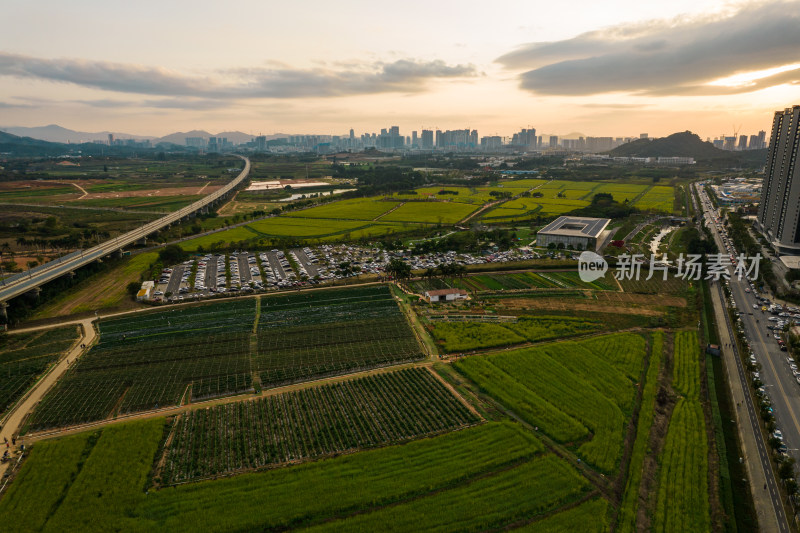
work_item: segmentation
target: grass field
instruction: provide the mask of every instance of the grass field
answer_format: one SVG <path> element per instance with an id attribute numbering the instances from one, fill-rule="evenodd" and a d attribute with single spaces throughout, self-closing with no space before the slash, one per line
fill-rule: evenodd
<path id="1" fill-rule="evenodd" d="M 124 309 L 136 307 L 137 303 L 133 301 L 127 291 L 127 285 L 132 282 L 139 282 L 143 274 L 148 271 L 149 267 L 158 260 L 157 252 L 147 252 L 136 255 L 109 271 L 93 276 L 80 285 L 57 296 L 38 309 L 32 319 L 42 319 L 104 309 Z"/>
<path id="2" fill-rule="evenodd" d="M 550 317 L 544 316 L 528 317 L 522 316 L 516 322 L 502 323 L 491 323 L 471 321 L 459 321 L 455 322 L 437 321 L 431 323 L 431 335 L 442 347 L 445 352 L 462 352 L 485 348 L 537 341 L 588 333 L 599 329 L 601 325 L 580 319 L 572 319 L 564 317 Z"/>
<path id="3" fill-rule="evenodd" d="M 605 524 L 605 501 L 595 498 L 562 512 L 558 510 L 587 494 L 591 486 L 577 471 L 553 454 L 545 453 L 538 440 L 518 425 L 506 422 L 485 424 L 439 436 L 294 466 L 154 491 L 145 492 L 158 447 L 163 438 L 164 419 L 124 424 L 34 445 L 31 457 L 0 503 L 0 514 L 20 531 L 62 531 L 77 528 L 83 531 L 191 531 L 272 530 L 303 527 L 350 530 L 425 530 L 458 531 L 526 525 L 534 531 L 558 531 L 558 527 L 575 523 L 590 511 L 598 514 L 592 523 Z"/>
<path id="4" fill-rule="evenodd" d="M 447 202 L 407 202 L 392 212 L 382 217 L 380 221 L 387 222 L 402 222 L 417 223 L 440 224 L 452 224 L 457 222 L 466 217 L 477 208 L 473 205 L 449 201 Z"/>
<path id="5" fill-rule="evenodd" d="M 77 326 L 66 326 L 61 328 L 12 335 L 4 334 L 0 335 L 0 416 L 23 395 L 36 380 L 38 376 L 44 372 L 68 350 L 79 337 L 79 331 Z"/>
<path id="6" fill-rule="evenodd" d="M 378 199 L 370 198 L 358 198 L 338 201 L 326 204 L 316 207 L 293 212 L 287 214 L 288 217 L 334 219 L 371 221 L 400 204 L 393 202 L 382 201 Z"/>
<path id="7" fill-rule="evenodd" d="M 632 406 L 634 383 L 623 371 L 623 365 L 602 359 L 582 342 L 565 342 L 484 356 L 472 356 L 453 363 L 457 369 L 527 421 L 558 441 L 565 442 L 584 440 L 578 447 L 577 452 L 588 463 L 605 472 L 613 472 L 617 467 L 624 439 L 624 427 Z M 632 354 L 622 359 L 641 358 L 641 344 L 626 336 L 620 338 L 610 335 L 603 338 L 619 344 L 620 349 Z M 592 438 L 585 440 L 591 431 Z"/>

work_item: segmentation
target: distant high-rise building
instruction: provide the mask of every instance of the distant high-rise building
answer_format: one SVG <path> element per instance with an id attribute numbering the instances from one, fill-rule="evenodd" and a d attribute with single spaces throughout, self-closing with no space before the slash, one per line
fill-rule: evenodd
<path id="1" fill-rule="evenodd" d="M 722 149 L 725 150 L 731 151 L 735 150 L 736 137 L 734 136 L 725 136 L 723 145 Z"/>
<path id="2" fill-rule="evenodd" d="M 108 145 L 111 146 L 114 144 L 114 137 L 113 133 L 109 133 L 108 136 Z"/>
<path id="3" fill-rule="evenodd" d="M 202 137 L 185 137 L 185 143 L 187 147 L 192 147 L 202 149 L 206 147 L 206 140 Z"/>
<path id="4" fill-rule="evenodd" d="M 649 136 L 648 133 L 641 133 L 639 136 L 640 139 L 648 139 Z"/>
<path id="5" fill-rule="evenodd" d="M 441 130 L 436 130 L 435 137 L 435 144 L 436 148 L 439 148 L 443 147 L 444 140 L 443 133 Z"/>
<path id="6" fill-rule="evenodd" d="M 800 155 L 797 150 L 800 143 L 800 104 L 775 113 L 771 133 L 765 176 L 762 188 L 762 195 L 758 213 L 758 225 L 765 236 L 780 253 L 800 256 Z"/>
<path id="7" fill-rule="evenodd" d="M 419 147 L 418 136 L 417 132 L 415 129 L 412 133 L 411 144 L 412 148 L 417 148 Z"/>
<path id="8" fill-rule="evenodd" d="M 355 139 L 354 130 L 352 127 L 349 132 L 349 137 L 352 142 Z"/>
<path id="9" fill-rule="evenodd" d="M 751 135 L 750 134 L 749 139 L 748 149 L 753 150 L 758 149 L 760 148 L 760 144 L 757 135 Z"/>
<path id="10" fill-rule="evenodd" d="M 743 151 L 747 149 L 747 136 L 745 135 L 740 135 L 737 148 L 739 151 Z"/>
<path id="11" fill-rule="evenodd" d="M 559 140 L 558 136 L 550 136 L 549 139 L 549 147 L 552 148 L 557 148 L 559 145 Z"/>
<path id="12" fill-rule="evenodd" d="M 421 135 L 421 148 L 423 149 L 430 150 L 434 148 L 434 135 L 432 130 L 422 130 Z"/>
<path id="13" fill-rule="evenodd" d="M 522 128 L 520 132 L 513 135 L 511 144 L 520 147 L 537 149 L 537 142 L 536 129 L 532 128 L 526 129 Z"/>
<path id="14" fill-rule="evenodd" d="M 765 138 L 766 132 L 762 130 L 758 132 L 758 142 L 757 149 L 761 149 L 766 148 L 766 140 Z"/>

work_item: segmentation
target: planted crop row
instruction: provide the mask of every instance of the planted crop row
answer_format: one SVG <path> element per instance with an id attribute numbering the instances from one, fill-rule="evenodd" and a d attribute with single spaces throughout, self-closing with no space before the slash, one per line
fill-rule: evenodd
<path id="1" fill-rule="evenodd" d="M 480 531 L 499 529 L 524 519 L 548 512 L 577 497 L 588 489 L 588 482 L 569 465 L 553 455 L 545 455 L 512 469 L 426 497 L 366 514 L 360 514 L 348 519 L 328 522 L 310 531 Z"/>
<path id="2" fill-rule="evenodd" d="M 674 339 L 674 349 L 673 388 L 679 393 L 690 399 L 698 399 L 700 390 L 700 352 L 696 330 L 676 331 Z"/>
<path id="3" fill-rule="evenodd" d="M 633 381 L 612 366 L 603 370 L 604 361 L 592 352 L 588 341 L 565 344 L 560 343 L 502 353 L 485 358 L 471 357 L 454 363 L 455 367 L 489 393 L 530 423 L 539 427 L 547 434 L 561 442 L 575 441 L 585 437 L 590 430 L 592 439 L 581 444 L 577 452 L 589 463 L 608 473 L 615 469 L 621 452 L 627 416 L 622 408 L 629 410 L 632 403 Z M 591 340 L 614 342 L 615 334 Z"/>
<path id="4" fill-rule="evenodd" d="M 699 401 L 682 398 L 677 402 L 671 418 L 660 463 L 657 504 L 653 522 L 655 531 L 660 532 L 685 531 L 711 531 L 708 489 L 708 448 L 702 407 Z"/>
<path id="5" fill-rule="evenodd" d="M 252 377 L 258 374 L 262 387 L 418 359 L 422 356 L 413 332 L 386 286 L 373 286 L 216 303 L 159 313 L 100 322 L 101 341 L 81 358 L 42 402 L 30 420 L 30 429 L 37 430 L 98 420 L 114 415 L 178 405 L 190 384 L 192 401 L 253 390 Z M 260 310 L 258 327 L 253 334 L 253 326 L 258 306 Z"/>
<path id="6" fill-rule="evenodd" d="M 526 341 L 537 341 L 589 332 L 595 330 L 600 326 L 596 323 L 568 317 L 543 317 L 520 317 L 516 323 L 454 322 L 436 322 L 432 327 L 432 334 L 442 345 L 446 352 L 470 351 L 481 348 L 486 348 L 520 343 Z"/>
<path id="7" fill-rule="evenodd" d="M 651 427 L 654 417 L 655 399 L 658 388 L 658 377 L 661 367 L 663 355 L 663 332 L 657 331 L 652 334 L 652 348 L 642 396 L 637 426 L 637 430 L 628 469 L 628 476 L 622 502 L 618 516 L 617 530 L 621 533 L 627 533 L 636 531 L 636 520 L 639 503 L 639 494 L 642 477 L 642 467 L 648 451 L 648 444 Z"/>
<path id="8" fill-rule="evenodd" d="M 167 460 L 162 479 L 170 483 L 245 469 L 253 469 L 273 464 L 312 458 L 353 449 L 376 446 L 455 428 L 476 422 L 477 418 L 446 389 L 427 369 L 409 369 L 336 384 L 285 393 L 252 401 L 235 403 L 187 413 L 177 419 L 174 428 L 174 437 L 167 452 Z"/>
<path id="9" fill-rule="evenodd" d="M 44 372 L 68 350 L 78 337 L 78 331 L 75 325 L 46 331 L 0 336 L 0 416 L 4 413 L 35 382 L 38 376 Z"/>
<path id="10" fill-rule="evenodd" d="M 579 421 L 593 432 L 593 438 L 580 446 L 579 451 L 586 461 L 607 472 L 614 470 L 621 451 L 624 435 L 625 416 L 617 405 L 594 388 L 590 382 L 575 374 L 551 358 L 542 349 L 525 349 L 491 357 L 490 362 L 516 378 L 528 388 L 535 391 L 565 413 Z"/>

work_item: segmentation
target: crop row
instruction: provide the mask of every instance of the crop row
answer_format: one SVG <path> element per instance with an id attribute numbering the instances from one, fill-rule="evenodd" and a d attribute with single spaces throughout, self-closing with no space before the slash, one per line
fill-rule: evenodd
<path id="1" fill-rule="evenodd" d="M 432 327 L 432 334 L 442 345 L 446 352 L 470 351 L 481 348 L 486 348 L 520 343 L 526 341 L 538 341 L 589 332 L 598 329 L 597 323 L 569 317 L 520 317 L 516 323 L 454 322 L 436 322 Z"/>
<path id="2" fill-rule="evenodd" d="M 709 499 L 708 492 L 708 445 L 706 436 L 703 411 L 700 402 L 696 400 L 681 398 L 677 403 L 672 414 L 660 463 L 658 491 L 653 531 L 661 532 L 682 531 L 711 531 Z"/>
<path id="3" fill-rule="evenodd" d="M 673 388 L 679 393 L 690 399 L 699 399 L 700 385 L 700 352 L 696 329 L 675 332 L 674 345 Z"/>
<path id="4" fill-rule="evenodd" d="M 77 327 L 72 326 L 45 331 L 1 336 L 0 342 L 0 389 L 0 416 L 35 382 L 37 377 L 48 369 L 50 365 L 59 359 L 78 337 Z"/>
<path id="5" fill-rule="evenodd" d="M 273 464 L 312 458 L 358 448 L 376 446 L 455 428 L 476 422 L 477 418 L 462 404 L 426 369 L 409 369 L 340 383 L 285 393 L 252 401 L 234 403 L 202 410 L 190 411 L 176 419 L 173 438 L 166 453 L 167 459 L 162 479 L 170 483 L 245 469 L 258 468 Z"/>
<path id="6" fill-rule="evenodd" d="M 485 358 L 471 357 L 456 362 L 455 367 L 530 423 L 540 427 L 544 432 L 560 442 L 574 441 L 586 436 L 591 429 L 592 439 L 580 445 L 578 452 L 587 462 L 606 472 L 614 471 L 621 452 L 627 415 L 632 405 L 634 392 L 632 380 L 620 370 L 609 364 L 581 342 L 554 344 L 502 353 Z M 605 338 L 613 343 L 614 335 L 597 338 L 593 343 Z M 636 349 L 635 343 L 626 349 Z"/>
<path id="7" fill-rule="evenodd" d="M 657 331 L 652 334 L 652 348 L 641 401 L 636 433 L 628 469 L 628 478 L 626 482 L 625 489 L 617 520 L 617 530 L 621 533 L 631 533 L 636 531 L 637 512 L 639 507 L 639 500 L 640 486 L 642 479 L 642 470 L 645 458 L 648 452 L 648 445 L 651 428 L 655 413 L 655 401 L 659 383 L 658 378 L 663 357 L 663 332 Z"/>

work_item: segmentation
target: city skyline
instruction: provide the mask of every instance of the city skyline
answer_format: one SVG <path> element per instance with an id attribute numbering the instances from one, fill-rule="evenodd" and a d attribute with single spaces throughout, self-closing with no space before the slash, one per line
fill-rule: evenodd
<path id="1" fill-rule="evenodd" d="M 148 1 L 126 6 L 90 2 L 75 6 L 48 1 L 35 5 L 14 0 L 7 8 L 7 19 L 14 21 L 0 38 L 0 126 L 40 126 L 53 123 L 84 131 L 122 131 L 138 135 L 159 135 L 196 129 L 272 134 L 312 133 L 341 135 L 350 129 L 373 132 L 378 124 L 392 124 L 407 132 L 467 128 L 488 136 L 510 137 L 521 128 L 534 127 L 541 133 L 564 135 L 578 131 L 587 136 L 633 136 L 646 131 L 654 138 L 689 129 L 704 139 L 768 129 L 774 110 L 795 99 L 800 70 L 800 2 L 722 3 L 702 0 L 655 5 L 619 1 L 600 5 L 576 0 L 568 18 L 545 3 L 512 3 L 500 10 L 470 9 L 455 3 L 432 5 L 413 2 L 389 13 L 361 1 L 334 7 L 322 2 L 302 6 L 239 2 L 231 9 L 184 3 L 158 4 Z"/>

